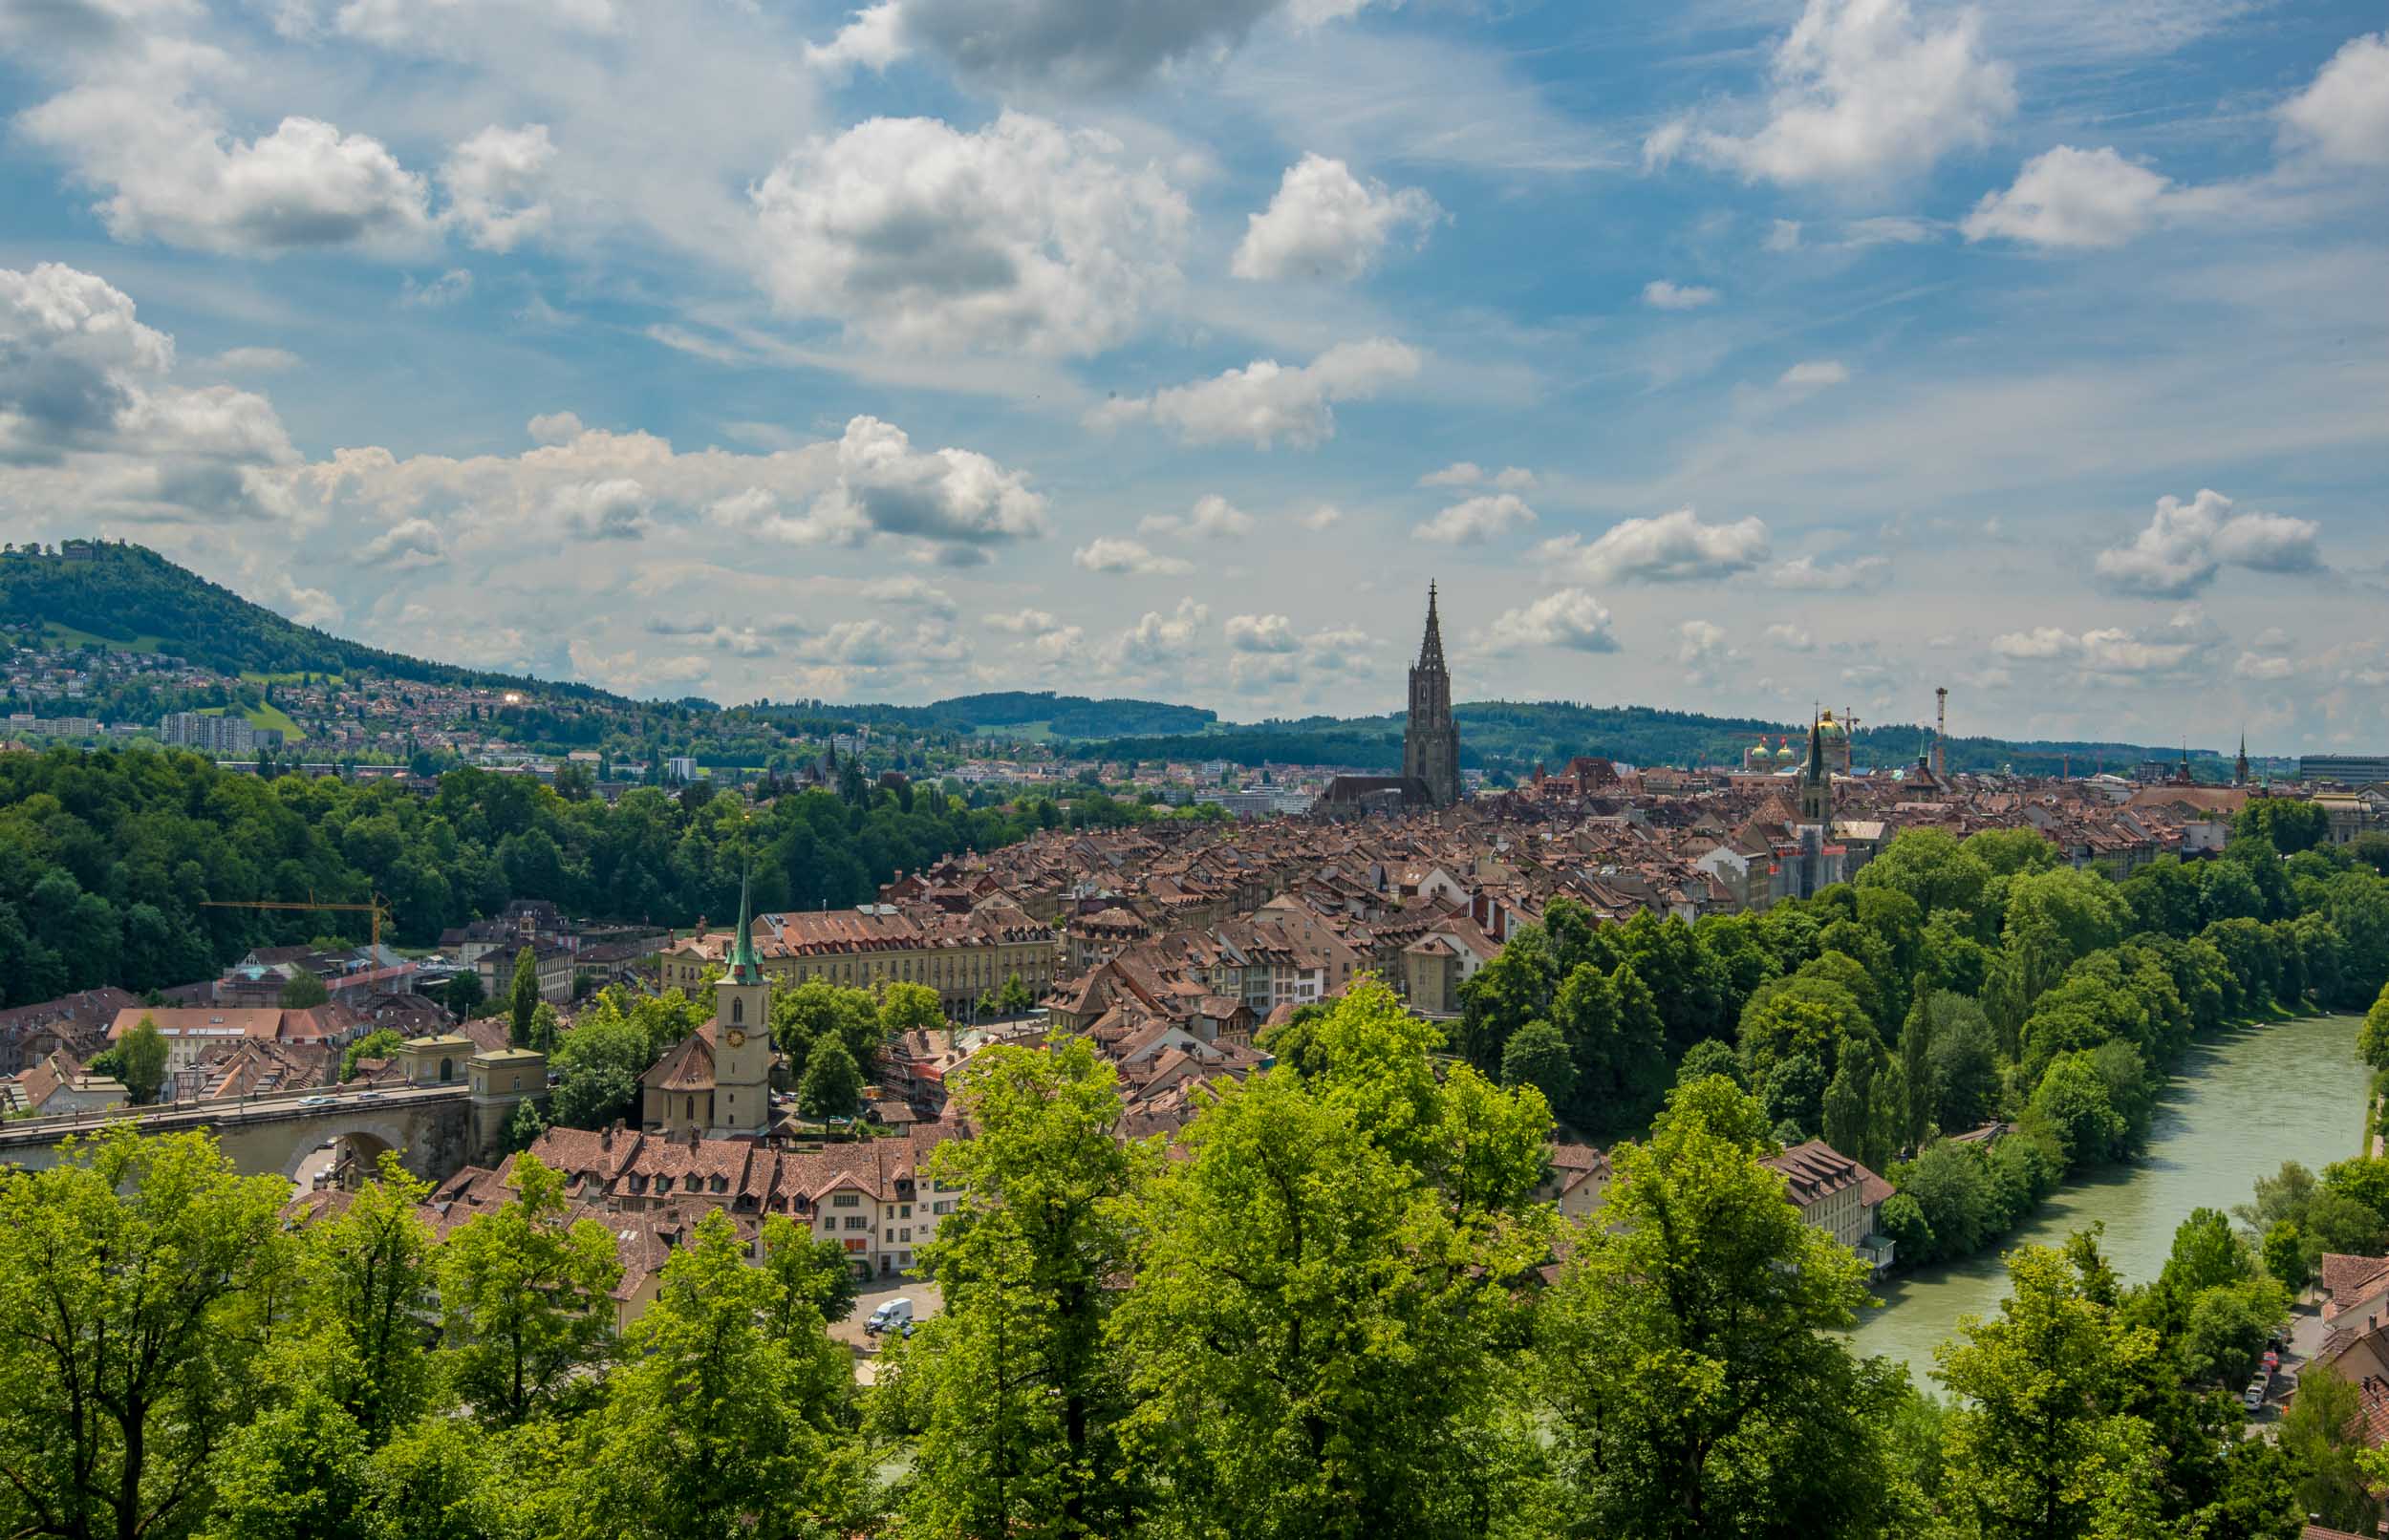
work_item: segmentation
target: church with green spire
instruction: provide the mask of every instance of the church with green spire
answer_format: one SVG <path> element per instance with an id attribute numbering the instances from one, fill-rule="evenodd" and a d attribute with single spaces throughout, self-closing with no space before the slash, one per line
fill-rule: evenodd
<path id="1" fill-rule="evenodd" d="M 743 877 L 739 916 L 724 973 L 716 985 L 716 1010 L 713 1023 L 715 1078 L 711 1132 L 717 1135 L 764 1134 L 771 1123 L 769 1079 L 773 1057 L 770 1024 L 770 985 L 754 950 L 749 881 Z"/>

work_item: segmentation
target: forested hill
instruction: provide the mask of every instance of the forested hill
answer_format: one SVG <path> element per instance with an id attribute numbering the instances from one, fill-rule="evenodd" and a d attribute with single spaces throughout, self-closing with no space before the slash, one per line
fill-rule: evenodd
<path id="1" fill-rule="evenodd" d="M 1537 761 L 1556 771 L 1576 756 L 1597 756 L 1638 766 L 1737 763 L 1754 741 L 1789 739 L 1802 753 L 1807 724 L 1713 716 L 1640 706 L 1596 706 L 1563 702 L 1488 701 L 1455 706 L 1463 766 L 1526 775 Z M 1216 727 L 1198 740 L 1144 735 L 1072 745 L 1071 755 L 1105 759 L 1207 758 L 1253 767 L 1265 763 L 1329 764 L 1390 773 L 1401 763 L 1403 717 L 1389 715 L 1356 718 L 1315 717 Z M 2173 759 L 2179 749 L 2111 742 L 2018 741 L 1989 738 L 1951 738 L 1947 763 L 1951 772 L 2010 768 L 2028 775 L 2127 770 L 2146 759 Z M 1926 740 L 1919 724 L 1861 728 L 1854 738 L 1854 761 L 1861 769 L 1911 764 Z M 2226 780 L 2229 767 L 2213 750 L 2190 750 L 2193 771 L 2205 780 Z"/>
<path id="2" fill-rule="evenodd" d="M 391 677 L 446 684 L 521 685 L 588 698 L 613 698 L 586 685 L 531 680 L 464 669 L 370 647 L 297 624 L 137 544 L 93 541 L 89 558 L 70 559 L 27 548 L 0 551 L 0 624 L 44 626 L 85 634 L 116 646 L 163 652 L 225 674 L 345 674 L 369 670 Z"/>

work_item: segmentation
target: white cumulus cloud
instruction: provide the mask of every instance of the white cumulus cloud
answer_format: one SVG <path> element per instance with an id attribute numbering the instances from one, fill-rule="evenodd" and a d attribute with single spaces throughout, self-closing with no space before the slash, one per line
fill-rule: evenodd
<path id="1" fill-rule="evenodd" d="M 1781 589 L 1799 591 L 1846 591 L 1881 588 L 1891 577 L 1890 559 L 1878 555 L 1867 555 L 1841 562 L 1821 561 L 1810 556 L 1799 556 L 1777 566 L 1766 575 L 1769 586 Z"/>
<path id="2" fill-rule="evenodd" d="M 1720 578 L 1754 568 L 1771 554 L 1766 524 L 1754 517 L 1729 524 L 1706 524 L 1689 507 L 1652 518 L 1633 518 L 1618 523 L 1588 545 L 1574 533 L 1545 542 L 1535 549 L 1538 562 L 1570 568 L 1594 582 L 1675 582 Z"/>
<path id="3" fill-rule="evenodd" d="M 1140 576 L 1182 574 L 1191 570 L 1191 564 L 1180 558 L 1158 555 L 1139 541 L 1123 537 L 1099 537 L 1073 551 L 1073 563 L 1082 569 L 1093 573 L 1117 573 Z"/>
<path id="4" fill-rule="evenodd" d="M 1696 309 L 1715 303 L 1720 297 L 1718 290 L 1713 288 L 1690 285 L 1679 285 L 1669 280 L 1656 279 L 1646 284 L 1641 294 L 1646 306 L 1660 310 L 1682 310 Z"/>
<path id="5" fill-rule="evenodd" d="M 1119 344 L 1137 329 L 1150 306 L 1178 284 L 1176 258 L 1190 220 L 1187 203 L 1155 167 L 1125 164 L 1118 141 L 1097 132 L 1070 131 L 1039 118 L 1009 111 L 986 127 L 966 134 L 934 118 L 872 118 L 830 139 L 815 139 L 789 156 L 753 189 L 769 292 L 783 310 L 833 320 L 879 343 L 917 350 L 1008 349 L 1044 356 L 1085 356 Z"/>
<path id="6" fill-rule="evenodd" d="M 1535 522 L 1537 515 L 1517 494 L 1504 492 L 1477 496 L 1448 506 L 1412 529 L 1415 539 L 1452 545 L 1480 545 Z"/>
<path id="7" fill-rule="evenodd" d="M 1267 358 L 1189 385 L 1166 388 L 1148 397 L 1120 397 L 1089 412 L 1087 424 L 1099 428 L 1148 419 L 1173 429 L 1190 444 L 1245 441 L 1266 451 L 1281 438 L 1293 447 L 1313 448 L 1335 434 L 1334 402 L 1367 399 L 1387 385 L 1414 377 L 1422 367 L 1419 353 L 1408 346 L 1392 339 L 1378 338 L 1333 346 L 1307 365 L 1288 368 Z"/>
<path id="8" fill-rule="evenodd" d="M 2044 247 L 2109 248 L 2128 242 L 2148 227 L 2169 197 L 2170 179 L 2127 160 L 2110 147 L 2087 151 L 2061 144 L 2028 161 L 2009 189 L 1986 194 L 1961 225 L 1968 241 L 2003 238 Z"/>
<path id="9" fill-rule="evenodd" d="M 2257 511 L 2236 511 L 2231 499 L 2204 488 L 2187 504 L 2171 496 L 2160 499 L 2150 522 L 2129 545 L 2100 552 L 2094 568 L 2099 584 L 2115 592 L 2158 597 L 2185 597 L 2210 585 L 2225 566 L 2281 574 L 2320 570 L 2319 526 L 2311 521 Z"/>
<path id="10" fill-rule="evenodd" d="M 2311 148 L 2325 159 L 2354 166 L 2389 167 L 2389 31 L 2357 37 L 2343 46 L 2305 90 L 2283 104 L 2281 111 L 2286 138 Z"/>
<path id="11" fill-rule="evenodd" d="M 1497 615 L 1478 640 L 1486 651 L 1501 654 L 1530 647 L 1555 647 L 1588 652 L 1617 652 L 1609 611 L 1583 588 L 1566 588 Z"/>
<path id="12" fill-rule="evenodd" d="M 447 217 L 460 226 L 472 246 L 501 253 L 546 230 L 552 211 L 538 196 L 555 151 L 546 124 L 532 123 L 515 129 L 492 124 L 458 146 L 440 170 L 440 182 L 449 201 Z"/>
<path id="13" fill-rule="evenodd" d="M 1418 188 L 1389 189 L 1380 182 L 1361 181 L 1343 160 L 1309 153 L 1286 171 L 1267 209 L 1248 216 L 1248 230 L 1231 259 L 1232 275 L 1248 280 L 1308 278 L 1346 281 L 1361 278 L 1376 265 L 1395 237 L 1408 234 L 1421 242 L 1444 214 L 1431 198 Z"/>
<path id="14" fill-rule="evenodd" d="M 1954 149 L 1983 146 L 2016 108 L 2013 71 L 1982 52 L 1980 16 L 1961 9 L 1938 26 L 1921 25 L 1906 0 L 1809 0 L 1802 15 L 1773 55 L 1773 90 L 1760 126 L 1736 134 L 1682 118 L 1662 126 L 1645 141 L 1646 163 L 1663 164 L 1682 154 L 1743 176 L 1785 184 L 1862 182 L 1927 167 Z"/>

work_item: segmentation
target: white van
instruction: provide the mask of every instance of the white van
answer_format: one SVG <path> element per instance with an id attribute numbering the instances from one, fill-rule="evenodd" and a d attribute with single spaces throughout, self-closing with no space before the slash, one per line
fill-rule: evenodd
<path id="1" fill-rule="evenodd" d="M 868 1320 L 865 1329 L 867 1335 L 874 1336 L 893 1331 L 904 1335 L 914 1321 L 914 1304 L 910 1298 L 899 1296 L 886 1301 L 876 1308 Z"/>

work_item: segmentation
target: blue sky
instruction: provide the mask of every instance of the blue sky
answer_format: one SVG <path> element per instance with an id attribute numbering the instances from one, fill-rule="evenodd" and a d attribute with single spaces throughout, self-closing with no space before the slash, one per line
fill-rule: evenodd
<path id="1" fill-rule="evenodd" d="M 1665 6 L 1360 0 L 884 0 L 869 9 L 708 0 L 0 0 L 0 524 L 15 539 L 101 530 L 149 542 L 288 613 L 389 647 L 651 694 L 903 700 L 1016 686 L 1192 699 L 1236 717 L 1394 708 L 1428 579 L 1441 580 L 1457 693 L 1797 715 L 1819 698 L 1877 721 L 1919 720 L 1947 683 L 1954 730 L 2228 743 L 2244 722 L 2259 752 L 2388 745 L 2389 39 L 2378 6 L 2168 0 L 1956 6 L 1918 0 L 1706 0 Z"/>

